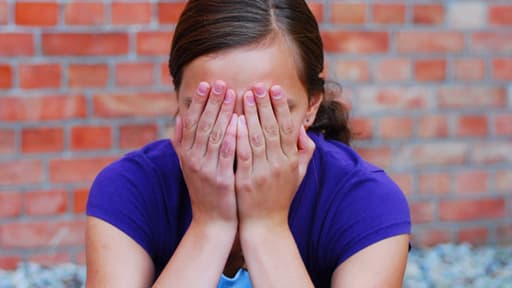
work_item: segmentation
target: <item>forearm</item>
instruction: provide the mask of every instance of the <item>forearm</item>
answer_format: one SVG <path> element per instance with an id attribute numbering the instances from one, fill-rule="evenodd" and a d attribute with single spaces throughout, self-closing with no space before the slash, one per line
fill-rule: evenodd
<path id="1" fill-rule="evenodd" d="M 163 271 L 153 287 L 216 287 L 230 252 L 236 233 L 236 226 L 226 225 L 197 225 L 192 222 L 169 262 Z"/>
<path id="2" fill-rule="evenodd" d="M 241 228 L 241 243 L 246 263 L 250 272 L 252 284 L 256 287 L 314 287 L 303 262 L 292 234 L 287 225 L 282 228 L 251 227 L 247 229 Z"/>

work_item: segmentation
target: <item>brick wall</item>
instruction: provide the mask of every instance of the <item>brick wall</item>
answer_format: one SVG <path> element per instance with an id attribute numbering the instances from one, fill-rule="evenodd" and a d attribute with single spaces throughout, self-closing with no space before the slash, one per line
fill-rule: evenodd
<path id="1" fill-rule="evenodd" d="M 512 2 L 503 0 L 477 1 L 318 1 L 309 1 L 321 25 L 327 53 L 328 75 L 345 85 L 345 100 L 350 102 L 353 126 L 359 140 L 354 144 L 363 156 L 386 169 L 409 197 L 414 223 L 414 242 L 419 245 L 430 245 L 446 241 L 469 241 L 476 244 L 512 242 L 512 47 Z M 0 0 L 0 268 L 13 268 L 20 259 L 48 263 L 71 261 L 84 262 L 84 208 L 91 180 L 101 168 L 124 153 L 154 139 L 165 137 L 176 107 L 166 66 L 172 31 L 184 3 L 175 1 L 28 1 Z"/>

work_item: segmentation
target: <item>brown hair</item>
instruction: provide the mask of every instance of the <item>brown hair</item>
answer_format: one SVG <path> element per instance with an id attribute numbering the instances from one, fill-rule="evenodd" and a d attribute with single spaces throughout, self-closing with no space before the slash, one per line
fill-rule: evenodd
<path id="1" fill-rule="evenodd" d="M 307 91 L 309 99 L 321 92 L 324 96 L 315 120 L 309 130 L 322 133 L 326 139 L 335 139 L 349 145 L 351 138 L 351 134 L 348 124 L 348 114 L 344 106 L 329 95 L 341 93 L 340 87 L 335 85 L 328 85 L 320 75 L 323 70 L 324 57 L 322 40 L 319 31 L 318 25 L 306 2 L 302 0 L 189 0 L 179 20 L 175 30 L 170 53 L 169 69 L 173 78 L 175 89 L 179 90 L 181 84 L 184 67 L 195 59 L 201 56 L 227 49 L 245 46 L 262 42 L 272 36 L 277 32 L 291 42 L 298 54 L 298 69 L 299 77 Z"/>

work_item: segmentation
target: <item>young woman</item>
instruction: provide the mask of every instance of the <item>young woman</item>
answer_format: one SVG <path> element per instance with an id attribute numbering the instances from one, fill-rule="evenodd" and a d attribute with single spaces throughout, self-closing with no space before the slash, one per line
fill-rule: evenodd
<path id="1" fill-rule="evenodd" d="M 323 69 L 323 49 L 318 26 L 306 3 L 301 0 L 189 0 L 175 30 L 169 65 L 179 100 L 179 113 L 173 138 L 152 143 L 123 157 L 103 170 L 92 185 L 87 208 L 87 287 L 265 287 L 401 287 L 408 251 L 410 220 L 407 202 L 401 191 L 382 170 L 364 161 L 349 147 L 350 133 L 345 112 L 339 103 L 327 97 L 324 80 L 320 76 Z"/>

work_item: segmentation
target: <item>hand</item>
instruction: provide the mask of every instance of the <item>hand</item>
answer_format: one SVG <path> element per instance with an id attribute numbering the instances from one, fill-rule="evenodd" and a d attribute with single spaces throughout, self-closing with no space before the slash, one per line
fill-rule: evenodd
<path id="1" fill-rule="evenodd" d="M 212 90 L 207 82 L 200 83 L 189 107 L 182 119 L 178 115 L 173 142 L 179 158 L 181 167 L 191 200 L 193 222 L 210 226 L 217 223 L 226 224 L 236 229 L 237 223 L 237 206 L 234 185 L 235 178 L 233 169 L 236 145 L 237 114 L 233 114 L 236 96 L 234 91 L 226 88 L 226 84 L 222 81 L 216 81 Z"/>
<path id="2" fill-rule="evenodd" d="M 294 196 L 306 172 L 307 167 L 315 148 L 314 142 L 307 135 L 303 127 L 298 127 L 293 123 L 288 106 L 286 97 L 280 86 L 274 86 L 268 91 L 262 84 L 258 84 L 244 95 L 244 116 L 239 116 L 237 138 L 237 167 L 235 184 L 241 233 L 249 226 L 280 227 L 288 230 L 288 212 Z"/>

